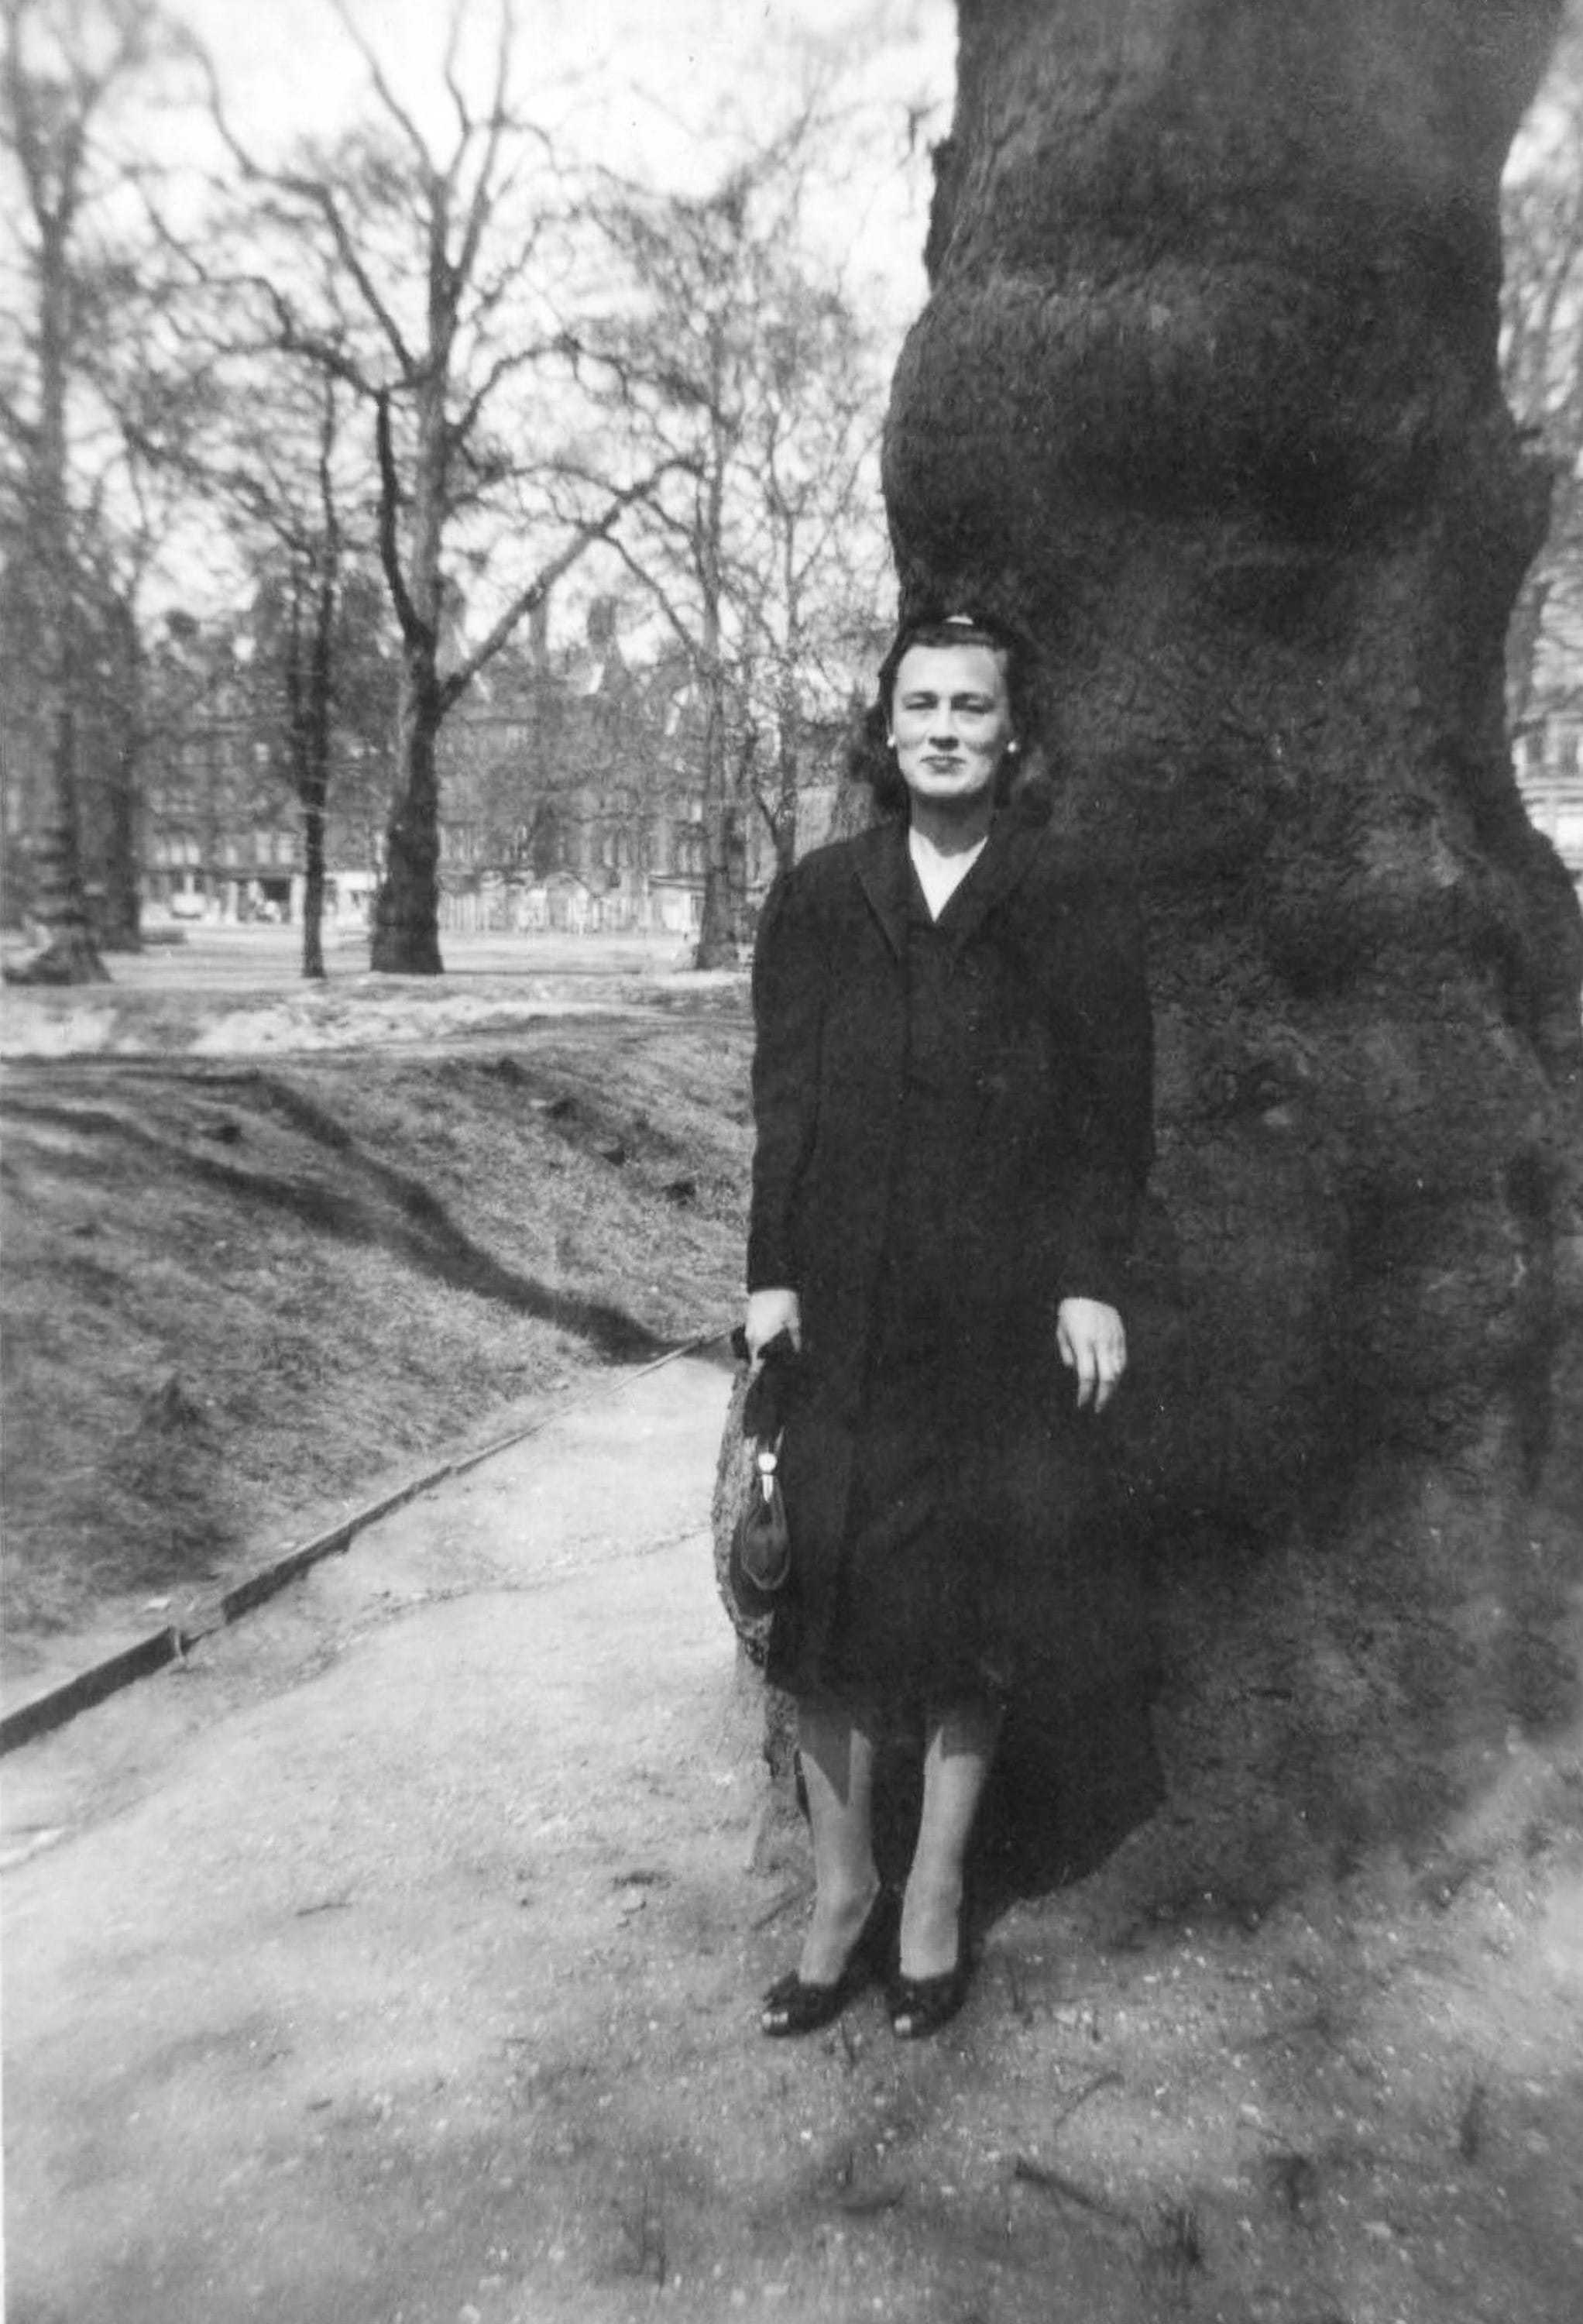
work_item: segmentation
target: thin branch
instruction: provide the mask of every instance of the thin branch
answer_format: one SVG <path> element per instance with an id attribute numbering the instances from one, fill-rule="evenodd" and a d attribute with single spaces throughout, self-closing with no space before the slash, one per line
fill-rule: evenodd
<path id="1" fill-rule="evenodd" d="M 663 467 L 612 495 L 601 517 L 584 523 L 563 550 L 515 597 L 476 650 L 446 680 L 441 690 L 442 709 L 448 709 L 506 642 L 523 619 L 539 604 L 553 586 L 596 543 L 604 541 L 620 549 L 614 530 L 627 509 L 651 492 L 664 472 Z"/>
<path id="2" fill-rule="evenodd" d="M 702 663 L 703 643 L 685 623 L 664 585 L 637 559 L 619 538 L 613 538 L 609 545 L 621 561 L 655 601 L 663 617 L 681 645 L 689 661 L 696 668 Z"/>
<path id="3" fill-rule="evenodd" d="M 334 245 L 373 320 L 388 342 L 403 375 L 410 377 L 414 365 L 400 329 L 370 276 L 330 187 L 326 180 L 295 171 L 272 171 L 264 167 L 231 128 L 212 60 L 205 54 L 199 58 L 208 83 L 208 110 L 218 134 L 246 183 L 269 188 L 319 212 L 329 230 Z M 263 284 L 280 309 L 287 312 L 285 302 L 272 284 Z M 342 0 L 334 0 L 345 23 Z M 348 23 L 347 27 L 361 47 L 361 41 Z"/>
<path id="4" fill-rule="evenodd" d="M 460 445 L 471 433 L 494 391 L 507 377 L 560 352 L 559 338 L 519 348 L 497 358 L 480 384 L 449 427 L 453 441 Z"/>
<path id="5" fill-rule="evenodd" d="M 456 266 L 456 281 L 464 286 L 471 281 L 484 226 L 495 205 L 494 178 L 506 117 L 505 97 L 511 51 L 511 14 L 507 0 L 502 0 L 494 85 L 483 153 L 481 160 Z M 451 74 L 452 51 L 448 50 L 446 62 L 447 85 L 456 97 L 463 123 L 463 141 L 456 154 L 459 162 L 472 129 Z M 453 51 L 460 20 L 458 12 L 453 21 L 452 47 Z"/>
<path id="6" fill-rule="evenodd" d="M 369 72 L 372 86 L 384 107 L 407 137 L 426 177 L 433 174 L 434 163 L 427 144 L 416 124 L 391 90 L 375 53 L 358 27 L 345 0 L 332 0 L 333 11 Z"/>
<path id="7" fill-rule="evenodd" d="M 272 181 L 318 209 L 328 226 L 337 254 L 374 321 L 390 346 L 402 376 L 410 379 L 419 367 L 396 319 L 374 283 L 344 217 L 332 188 L 324 180 L 283 172 Z"/>

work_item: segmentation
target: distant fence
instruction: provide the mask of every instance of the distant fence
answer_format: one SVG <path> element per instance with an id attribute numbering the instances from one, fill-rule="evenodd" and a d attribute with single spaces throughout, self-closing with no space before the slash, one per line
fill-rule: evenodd
<path id="1" fill-rule="evenodd" d="M 639 896 L 617 889 L 602 892 L 571 882 L 530 888 L 488 882 L 474 888 L 445 890 L 440 898 L 439 920 L 442 931 L 468 934 L 556 933 L 575 935 L 618 934 L 684 937 L 698 932 L 701 898 L 688 887 L 667 888 Z"/>

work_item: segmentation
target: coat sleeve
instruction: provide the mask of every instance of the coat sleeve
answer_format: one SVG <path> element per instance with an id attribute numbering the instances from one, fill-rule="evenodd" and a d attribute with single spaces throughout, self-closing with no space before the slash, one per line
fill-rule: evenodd
<path id="1" fill-rule="evenodd" d="M 1078 1101 L 1078 1131 L 1066 1215 L 1059 1296 L 1087 1297 L 1122 1306 L 1127 1264 L 1155 1151 L 1153 1120 L 1153 1027 L 1141 926 L 1136 910 L 1123 891 L 1109 889 L 1091 893 L 1072 918 L 1072 942 L 1063 961 L 1062 1013 L 1066 1047 Z"/>
<path id="2" fill-rule="evenodd" d="M 752 980 L 755 1037 L 752 1095 L 756 1136 L 752 1172 L 747 1268 L 748 1291 L 781 1286 L 800 1290 L 794 1235 L 795 1208 L 816 1129 L 826 961 L 806 883 L 795 869 L 779 876 L 766 900 L 755 948 Z"/>

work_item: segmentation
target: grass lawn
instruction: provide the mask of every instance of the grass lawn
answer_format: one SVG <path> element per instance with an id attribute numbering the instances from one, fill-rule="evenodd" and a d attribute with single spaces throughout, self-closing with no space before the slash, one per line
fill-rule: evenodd
<path id="1" fill-rule="evenodd" d="M 307 1533 L 440 1450 L 483 1439 L 606 1364 L 652 1358 L 680 1340 L 734 1321 L 740 1294 L 749 1153 L 747 1014 L 740 991 L 711 994 L 706 1010 L 549 1018 L 447 1040 L 253 1058 L 186 1053 L 11 1065 L 0 1093 L 8 1666 L 25 1671 L 32 1639 L 85 1622 L 107 1597 L 198 1591 Z"/>

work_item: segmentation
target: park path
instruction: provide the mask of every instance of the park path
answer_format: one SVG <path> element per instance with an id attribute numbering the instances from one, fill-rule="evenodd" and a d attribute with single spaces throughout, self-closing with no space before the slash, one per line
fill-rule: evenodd
<path id="1" fill-rule="evenodd" d="M 589 2276 L 646 2286 L 644 2167 L 564 2209 L 550 2200 L 530 2155 L 537 2124 L 563 2164 L 575 2163 L 586 2078 L 641 2062 L 656 2013 L 739 2021 L 740 1872 L 759 1797 L 752 1751 L 732 1707 L 732 1642 L 713 1591 L 707 1505 L 730 1379 L 719 1366 L 684 1359 L 560 1415 L 545 1432 L 382 1522 L 251 1622 L 207 1642 L 189 1668 L 136 1687 L 7 1763 L 6 1815 L 14 1852 L 56 1835 L 5 1874 L 8 2278 L 13 2324 L 220 2324 L 233 2317 L 373 2319 L 580 2314 Z M 685 2072 L 660 2094 L 686 2128 Z"/>
<path id="2" fill-rule="evenodd" d="M 1583 1860 L 1511 1865 L 1425 1903 L 1390 1868 L 1279 1905 L 1256 1928 L 1218 1914 L 1169 1871 L 1191 1833 L 1174 1810 L 1094 1879 L 996 1923 L 965 2014 L 934 2043 L 897 2044 L 869 1995 L 828 2034 L 791 2045 L 758 2037 L 754 1997 L 793 1949 L 805 1875 L 798 1835 L 761 1826 L 759 1720 L 714 1593 L 707 1508 L 730 1382 L 721 1365 L 690 1356 L 609 1383 L 520 1443 L 413 1501 L 190 1657 L 5 1759 L 4 1859 L 8 2324 L 635 2324 L 657 2315 L 796 2324 L 1443 2324 L 1459 2316 L 1572 2324 L 1583 2230 Z M 1519 1753 L 1505 1778 L 1552 1814 L 1558 1771 Z"/>

